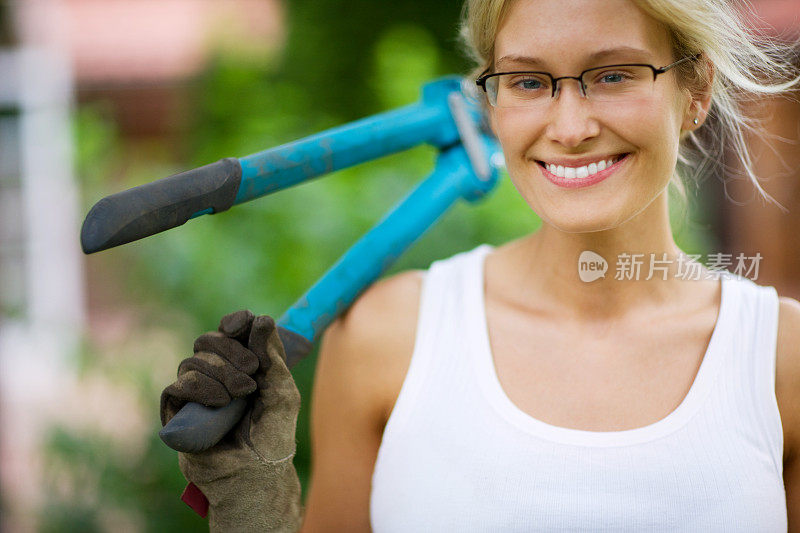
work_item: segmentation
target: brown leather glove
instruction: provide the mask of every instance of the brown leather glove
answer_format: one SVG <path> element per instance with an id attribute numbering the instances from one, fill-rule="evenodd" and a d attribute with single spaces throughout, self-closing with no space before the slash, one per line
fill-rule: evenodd
<path id="1" fill-rule="evenodd" d="M 231 399 L 250 395 L 248 409 L 240 422 L 217 445 L 201 453 L 179 453 L 179 465 L 185 477 L 199 488 L 209 501 L 209 522 L 211 531 L 298 531 L 301 523 L 300 484 L 292 462 L 296 451 L 295 432 L 301 396 L 285 363 L 285 353 L 273 319 L 267 316 L 254 317 L 250 311 L 239 311 L 222 317 L 218 332 L 209 332 L 199 337 L 194 344 L 195 355 L 181 362 L 177 381 L 163 390 L 161 400 L 161 420 L 164 425 L 189 401 L 217 407 L 225 406 Z"/>

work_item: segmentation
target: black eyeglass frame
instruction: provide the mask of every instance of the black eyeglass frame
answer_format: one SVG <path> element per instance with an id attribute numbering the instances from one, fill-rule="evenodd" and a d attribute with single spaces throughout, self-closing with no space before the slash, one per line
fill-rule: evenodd
<path id="1" fill-rule="evenodd" d="M 489 67 L 474 81 L 483 91 L 488 93 L 486 86 L 486 82 L 489 78 L 509 74 L 538 74 L 545 75 L 551 80 L 551 97 L 555 98 L 560 88 L 559 81 L 563 79 L 574 79 L 579 82 L 580 90 L 582 97 L 587 98 L 585 85 L 583 81 L 583 76 L 590 71 L 616 67 L 633 66 L 647 67 L 652 70 L 654 83 L 659 74 L 663 74 L 676 66 L 688 60 L 698 60 L 702 54 L 701 52 L 693 56 L 687 56 L 671 64 L 658 68 L 650 64 L 632 63 L 616 64 L 590 68 L 583 71 L 577 77 L 573 76 L 566 76 L 555 78 L 549 72 L 537 71 L 509 71 L 489 74 Z"/>

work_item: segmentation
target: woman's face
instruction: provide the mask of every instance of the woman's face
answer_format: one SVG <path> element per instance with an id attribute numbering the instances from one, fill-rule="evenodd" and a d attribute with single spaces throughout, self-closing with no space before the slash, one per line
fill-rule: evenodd
<path id="1" fill-rule="evenodd" d="M 591 232 L 614 228 L 641 212 L 666 188 L 674 171 L 681 129 L 689 127 L 698 110 L 691 107 L 690 92 L 679 89 L 673 69 L 657 76 L 650 95 L 619 105 L 582 98 L 577 80 L 561 80 L 559 97 L 540 107 L 489 108 L 492 126 L 503 148 L 510 177 L 521 194 L 543 221 L 565 232 Z M 554 77 L 575 76 L 589 68 L 622 63 L 647 63 L 659 68 L 674 62 L 666 28 L 642 12 L 629 0 L 514 0 L 503 18 L 495 42 L 495 72 L 533 70 L 550 72 Z M 588 160 L 605 160 L 623 154 L 628 154 L 605 179 L 595 184 L 576 188 L 559 186 L 546 177 L 542 163 L 574 163 L 566 166 L 580 167 Z M 621 51 L 592 60 L 591 54 L 621 47 L 633 48 L 641 51 Z"/>

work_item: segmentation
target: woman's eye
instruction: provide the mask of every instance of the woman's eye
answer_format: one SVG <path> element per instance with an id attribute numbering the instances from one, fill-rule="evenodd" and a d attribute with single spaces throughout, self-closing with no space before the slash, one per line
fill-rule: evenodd
<path id="1" fill-rule="evenodd" d="M 515 80 L 512 84 L 514 87 L 523 90 L 535 90 L 542 89 L 543 85 L 540 80 L 531 78 L 521 79 Z"/>
<path id="2" fill-rule="evenodd" d="M 609 74 L 604 74 L 599 78 L 601 83 L 611 83 L 609 84 L 619 83 L 626 80 L 628 78 L 622 73 L 607 73 Z"/>

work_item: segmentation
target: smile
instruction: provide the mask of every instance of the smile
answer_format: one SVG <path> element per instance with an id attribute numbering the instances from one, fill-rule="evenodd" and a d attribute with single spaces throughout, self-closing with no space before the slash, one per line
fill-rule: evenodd
<path id="1" fill-rule="evenodd" d="M 543 170 L 543 174 L 553 183 L 562 187 L 570 188 L 585 187 L 600 182 L 615 172 L 627 159 L 628 153 L 608 157 L 590 163 L 579 166 L 560 165 L 555 163 L 549 163 L 542 161 L 537 161 L 537 163 Z"/>

